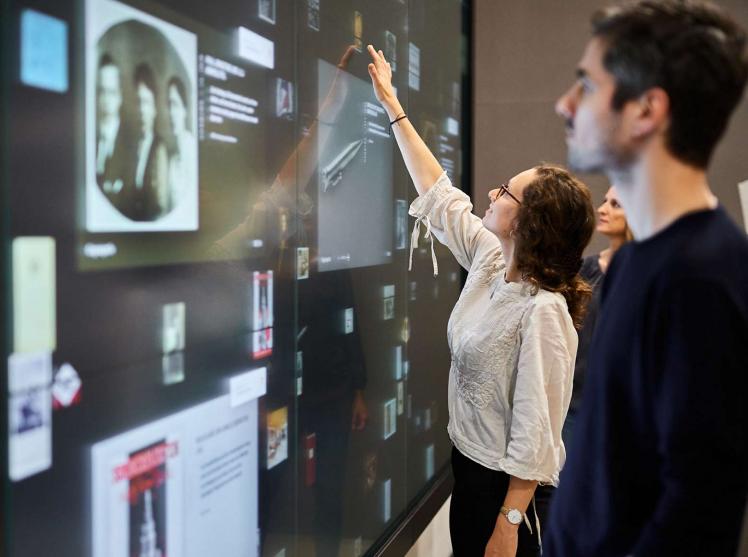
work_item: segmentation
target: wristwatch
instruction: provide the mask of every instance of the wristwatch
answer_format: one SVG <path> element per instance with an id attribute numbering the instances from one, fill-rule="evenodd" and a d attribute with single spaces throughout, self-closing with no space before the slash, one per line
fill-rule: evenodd
<path id="1" fill-rule="evenodd" d="M 500 511 L 512 525 L 517 525 L 521 524 L 524 518 L 524 514 L 516 508 L 508 508 L 503 505 L 500 509 Z"/>

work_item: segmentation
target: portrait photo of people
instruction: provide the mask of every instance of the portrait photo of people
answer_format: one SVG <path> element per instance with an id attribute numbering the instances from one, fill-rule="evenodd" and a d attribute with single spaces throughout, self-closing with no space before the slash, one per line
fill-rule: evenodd
<path id="1" fill-rule="evenodd" d="M 198 226 L 198 148 L 196 135 L 197 101 L 196 79 L 197 47 L 195 34 L 113 0 L 88 0 L 86 7 L 86 198 L 85 211 L 86 229 L 91 232 L 115 232 L 196 230 Z"/>

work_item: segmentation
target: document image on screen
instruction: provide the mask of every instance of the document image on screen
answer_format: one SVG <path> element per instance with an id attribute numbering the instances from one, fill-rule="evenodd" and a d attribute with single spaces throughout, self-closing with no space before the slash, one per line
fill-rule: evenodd
<path id="1" fill-rule="evenodd" d="M 232 407 L 230 396 L 226 395 L 134 429 L 95 444 L 91 451 L 91 474 L 93 557 L 167 556 L 182 557 L 201 557 L 205 555 L 257 556 L 258 492 L 257 399 Z M 216 538 L 215 531 L 224 532 Z"/>
<path id="2" fill-rule="evenodd" d="M 336 76 L 344 81 L 343 85 L 347 92 L 346 103 L 324 143 L 320 142 L 319 151 L 318 208 L 318 268 L 319 272 L 383 264 L 391 261 L 393 238 L 393 195 L 392 146 L 386 113 L 376 100 L 370 83 L 338 70 L 336 66 L 320 60 L 318 64 L 318 91 L 320 102 L 324 100 Z"/>
<path id="3" fill-rule="evenodd" d="M 198 226 L 198 147 L 196 131 L 197 117 L 197 40 L 194 34 L 113 0 L 88 0 L 86 4 L 86 65 L 85 102 L 86 124 L 85 191 L 85 221 L 88 232 L 132 232 L 197 230 Z"/>

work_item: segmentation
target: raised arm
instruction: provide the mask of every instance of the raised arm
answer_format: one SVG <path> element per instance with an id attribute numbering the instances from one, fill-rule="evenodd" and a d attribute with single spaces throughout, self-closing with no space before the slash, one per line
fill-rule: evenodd
<path id="1" fill-rule="evenodd" d="M 436 182 L 444 171 L 438 162 L 407 117 L 392 125 L 392 131 L 396 139 L 407 168 L 419 195 L 424 195 Z M 386 60 L 382 51 L 376 51 L 373 46 L 369 44 L 368 51 L 372 58 L 372 62 L 367 66 L 373 85 L 376 97 L 385 109 L 391 122 L 406 114 L 396 96 L 391 82 L 392 72 L 390 65 Z"/>

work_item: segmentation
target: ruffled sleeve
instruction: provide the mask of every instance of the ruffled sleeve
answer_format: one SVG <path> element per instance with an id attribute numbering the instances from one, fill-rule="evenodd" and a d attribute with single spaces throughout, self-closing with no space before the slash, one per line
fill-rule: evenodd
<path id="1" fill-rule="evenodd" d="M 459 262 L 466 270 L 470 270 L 479 261 L 488 257 L 495 258 L 501 256 L 500 244 L 497 237 L 483 226 L 481 219 L 472 213 L 473 207 L 468 195 L 453 186 L 444 172 L 428 192 L 414 200 L 410 207 L 409 214 L 416 218 L 411 239 L 410 258 L 410 269 L 412 265 L 413 250 L 418 247 L 421 224 L 425 226 L 424 239 L 431 241 L 432 262 L 435 277 L 438 273 L 438 266 L 433 247 L 433 236 L 449 248 Z"/>

